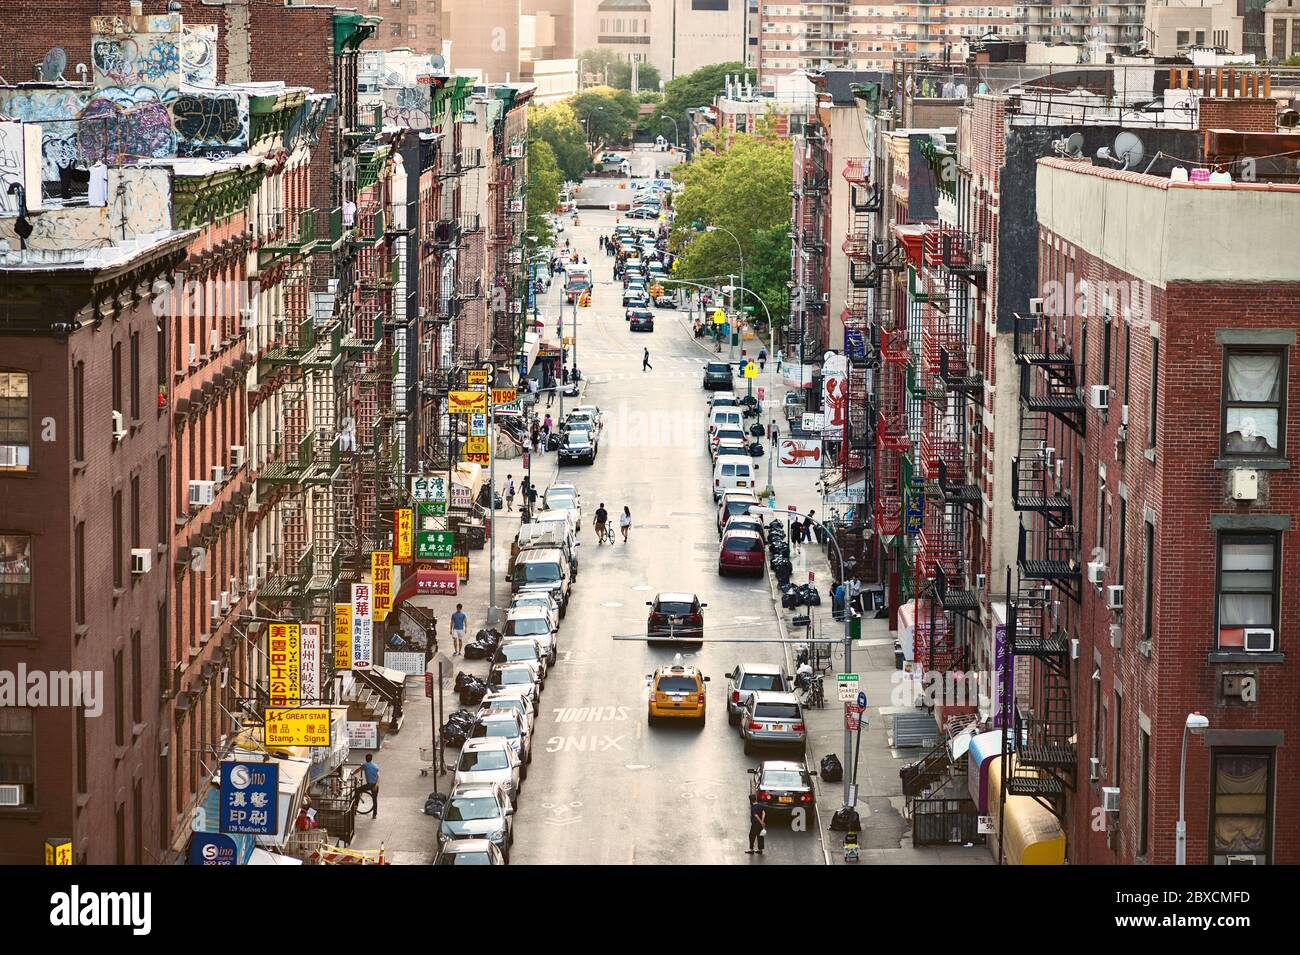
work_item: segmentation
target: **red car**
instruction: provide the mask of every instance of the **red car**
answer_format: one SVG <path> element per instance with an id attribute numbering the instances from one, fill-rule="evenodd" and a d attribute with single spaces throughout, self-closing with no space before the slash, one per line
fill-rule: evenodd
<path id="1" fill-rule="evenodd" d="M 724 576 L 730 571 L 743 571 L 758 575 L 763 574 L 765 556 L 762 538 L 758 533 L 748 530 L 731 530 L 724 535 L 720 548 L 718 569 L 720 576 Z"/>

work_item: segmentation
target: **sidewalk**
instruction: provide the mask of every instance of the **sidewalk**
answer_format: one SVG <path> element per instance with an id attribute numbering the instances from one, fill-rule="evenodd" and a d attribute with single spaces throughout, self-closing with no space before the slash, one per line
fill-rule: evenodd
<path id="1" fill-rule="evenodd" d="M 852 672 L 859 673 L 868 702 L 860 743 L 856 807 L 863 827 L 859 837 L 860 863 L 916 865 L 954 864 L 973 865 L 993 864 L 990 854 L 984 846 L 913 848 L 899 773 L 900 768 L 924 755 L 920 749 L 894 750 L 888 743 L 889 726 L 880 708 L 888 708 L 896 670 L 893 635 L 888 628 L 888 620 L 865 617 L 852 651 Z M 816 608 L 782 609 L 775 578 L 768 572 L 775 614 L 784 637 L 798 639 L 804 630 L 790 631 L 790 621 L 797 614 L 811 614 L 816 636 L 835 639 L 831 667 L 825 675 L 826 707 L 804 713 L 809 732 L 808 764 L 818 770 L 823 755 L 835 753 L 849 774 L 849 761 L 844 750 L 844 705 L 837 700 L 836 673 L 848 672 L 843 663 L 842 622 L 832 620 L 830 591 L 833 584 L 828 554 L 830 546 L 813 543 L 792 557 L 792 582 L 805 582 L 811 572 L 824 603 Z M 814 486 L 820 470 L 775 467 L 769 442 L 767 454 L 755 460 L 761 465 L 760 491 L 770 472 L 778 509 L 794 505 L 803 516 L 813 509 L 815 519 L 822 519 L 820 491 Z M 829 783 L 815 779 L 822 836 L 830 864 L 843 864 L 843 834 L 828 830 L 833 812 L 844 804 L 843 783 Z M 772 361 L 754 384 L 764 388 L 764 408 L 781 409 L 786 388 L 774 374 Z M 763 344 L 756 339 L 743 345 L 752 358 Z M 712 347 L 695 341 L 702 354 L 718 361 Z M 787 644 L 787 667 L 794 672 L 792 655 Z M 692 338 L 688 322 L 683 322 L 683 333 Z M 777 418 L 783 434 L 787 429 L 785 420 Z M 738 394 L 745 383 L 738 379 Z M 720 359 L 727 360 L 725 346 Z"/>

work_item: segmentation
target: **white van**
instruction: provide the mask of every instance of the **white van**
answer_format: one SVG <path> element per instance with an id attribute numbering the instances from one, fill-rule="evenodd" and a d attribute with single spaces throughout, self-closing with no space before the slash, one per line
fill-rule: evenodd
<path id="1" fill-rule="evenodd" d="M 719 501 L 724 492 L 730 490 L 739 490 L 754 491 L 756 486 L 755 468 L 749 455 L 720 454 L 714 464 L 714 470 L 712 492 L 715 503 Z"/>
<path id="2" fill-rule="evenodd" d="M 712 438 L 719 428 L 733 428 L 743 432 L 745 428 L 743 421 L 743 413 L 741 408 L 737 406 L 725 406 L 711 410 L 709 414 L 709 424 L 706 436 L 706 451 L 711 450 Z"/>
<path id="3" fill-rule="evenodd" d="M 577 549 L 579 545 L 570 520 L 557 519 L 562 512 L 542 512 L 538 516 L 552 514 L 551 518 L 545 521 L 536 521 L 521 525 L 515 541 L 511 545 L 511 552 L 507 568 L 506 580 L 511 581 L 515 562 L 522 551 L 540 547 L 555 547 L 562 550 L 569 561 L 575 581 L 578 574 L 578 560 Z"/>

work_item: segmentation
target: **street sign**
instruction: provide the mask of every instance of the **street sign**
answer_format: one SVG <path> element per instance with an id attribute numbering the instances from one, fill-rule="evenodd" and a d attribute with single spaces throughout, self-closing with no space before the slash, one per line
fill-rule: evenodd
<path id="1" fill-rule="evenodd" d="M 454 533 L 445 531 L 418 531 L 416 545 L 416 558 L 420 560 L 443 559 L 450 559 L 453 555 L 455 537 Z"/>
<path id="2" fill-rule="evenodd" d="M 488 429 L 488 414 L 479 412 L 481 413 L 475 413 L 470 416 L 469 433 L 471 437 L 483 437 L 487 435 Z"/>
<path id="3" fill-rule="evenodd" d="M 448 395 L 448 414 L 468 414 L 476 412 L 486 412 L 488 408 L 488 395 L 486 391 L 465 390 L 461 391 L 451 391 Z"/>
<path id="4" fill-rule="evenodd" d="M 865 710 L 867 706 L 867 697 L 864 691 L 859 691 L 856 699 L 857 707 L 860 712 Z"/>
<path id="5" fill-rule="evenodd" d="M 726 317 L 724 311 L 721 309 L 716 309 L 712 315 L 712 320 L 715 325 L 721 325 L 726 323 Z"/>
<path id="6" fill-rule="evenodd" d="M 847 703 L 852 703 L 856 701 L 859 691 L 860 674 L 855 673 L 837 673 L 838 700 Z"/>
<path id="7" fill-rule="evenodd" d="M 859 713 L 852 703 L 846 703 L 844 710 L 844 721 L 845 729 L 851 732 L 858 730 L 859 726 Z"/>
<path id="8" fill-rule="evenodd" d="M 219 831 L 223 833 L 241 833 L 253 835 L 277 835 L 279 825 L 278 802 L 278 779 L 279 765 L 275 763 L 225 762 L 221 764 L 219 818 Z"/>
<path id="9" fill-rule="evenodd" d="M 418 502 L 447 503 L 447 477 L 441 473 L 433 475 L 419 476 L 411 478 L 411 494 L 413 499 Z"/>
<path id="10" fill-rule="evenodd" d="M 294 708 L 268 708 L 265 712 L 264 741 L 267 746 L 306 746 L 329 747 L 331 742 L 330 729 L 330 710 L 326 707 L 298 707 Z"/>
<path id="11" fill-rule="evenodd" d="M 743 377 L 747 379 L 753 379 L 758 377 L 758 368 L 755 362 L 749 360 L 743 367 Z"/>
<path id="12" fill-rule="evenodd" d="M 806 412 L 802 414 L 801 423 L 801 430 L 808 432 L 821 432 L 825 426 L 825 416 L 824 412 Z"/>

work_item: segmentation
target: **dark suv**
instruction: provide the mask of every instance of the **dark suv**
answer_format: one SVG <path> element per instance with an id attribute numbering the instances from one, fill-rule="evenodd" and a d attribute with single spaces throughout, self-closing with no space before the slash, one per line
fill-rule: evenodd
<path id="1" fill-rule="evenodd" d="M 664 592 L 659 594 L 646 604 L 650 609 L 647 622 L 647 636 L 651 642 L 659 641 L 672 642 L 681 640 L 696 642 L 703 642 L 703 609 L 708 605 L 701 602 L 696 594 Z"/>
<path id="2" fill-rule="evenodd" d="M 705 367 L 703 381 L 703 388 L 707 390 L 725 389 L 730 390 L 733 386 L 733 369 L 731 364 L 723 362 L 708 362 Z"/>

